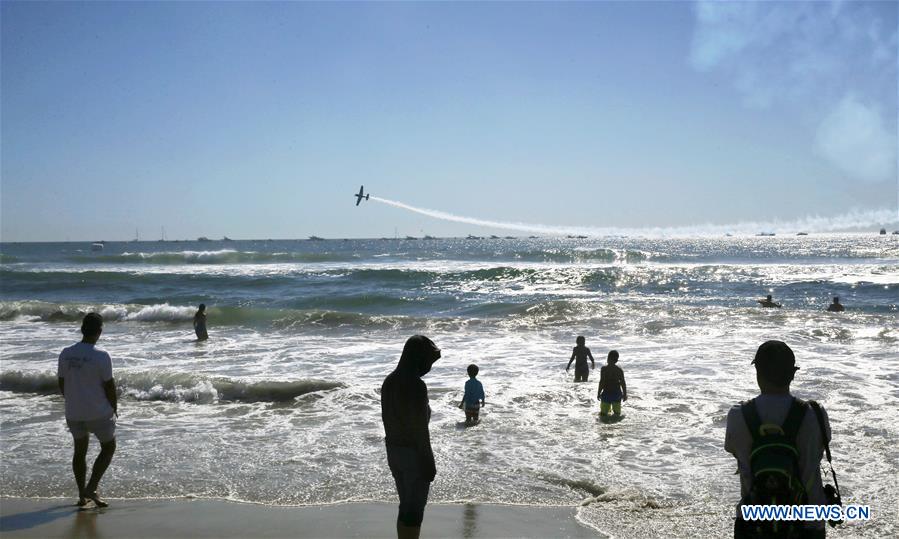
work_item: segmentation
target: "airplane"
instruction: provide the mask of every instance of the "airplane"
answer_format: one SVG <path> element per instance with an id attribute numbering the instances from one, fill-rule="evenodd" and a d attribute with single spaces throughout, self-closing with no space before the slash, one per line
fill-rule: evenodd
<path id="1" fill-rule="evenodd" d="M 364 186 L 360 186 L 360 190 L 359 193 L 353 196 L 357 197 L 356 206 L 360 206 L 359 205 L 363 199 L 368 200 L 369 200 L 370 193 L 368 194 L 363 194 L 364 188 Z"/>

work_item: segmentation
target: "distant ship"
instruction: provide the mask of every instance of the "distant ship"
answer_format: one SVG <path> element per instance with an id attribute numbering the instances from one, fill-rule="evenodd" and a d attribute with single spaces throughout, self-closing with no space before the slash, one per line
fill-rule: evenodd
<path id="1" fill-rule="evenodd" d="M 894 235 L 899 235 L 899 230 L 896 230 L 891 233 Z"/>
<path id="2" fill-rule="evenodd" d="M 204 236 L 202 236 L 196 239 L 199 242 L 209 242 L 214 241 Z"/>
<path id="3" fill-rule="evenodd" d="M 491 235 L 490 238 L 491 239 L 500 239 L 500 237 L 495 235 Z"/>
<path id="4" fill-rule="evenodd" d="M 568 235 L 567 238 L 570 239 L 587 239 L 587 236 L 583 235 Z"/>
<path id="5" fill-rule="evenodd" d="M 91 244 L 91 250 L 94 251 L 102 251 L 105 247 L 104 242 L 100 241 L 102 242 L 95 242 Z"/>
<path id="6" fill-rule="evenodd" d="M 434 237 L 429 235 L 426 235 L 422 238 L 425 240 L 433 240 L 438 239 Z"/>
<path id="7" fill-rule="evenodd" d="M 761 232 L 756 235 L 756 236 L 761 237 L 771 237 L 775 236 L 775 233 L 771 232 Z"/>
<path id="8" fill-rule="evenodd" d="M 314 235 L 308 237 L 308 240 L 313 241 L 324 241 L 324 238 L 319 237 Z"/>
<path id="9" fill-rule="evenodd" d="M 886 233 L 887 233 L 885 228 L 881 228 L 880 231 L 880 235 L 886 235 Z"/>
<path id="10" fill-rule="evenodd" d="M 800 236 L 806 236 L 809 234 L 806 232 L 799 232 L 795 235 Z"/>
<path id="11" fill-rule="evenodd" d="M 529 239 L 539 239 L 539 237 L 537 236 L 531 235 L 533 236 L 529 236 Z"/>
<path id="12" fill-rule="evenodd" d="M 512 236 L 505 236 L 504 240 L 505 239 L 517 239 L 516 237 Z"/>
<path id="13" fill-rule="evenodd" d="M 226 236 L 225 235 L 221 241 L 230 242 L 235 241 L 230 238 Z"/>
<path id="14" fill-rule="evenodd" d="M 405 239 L 408 240 L 417 240 L 418 238 L 410 236 L 406 236 Z"/>
<path id="15" fill-rule="evenodd" d="M 482 237 L 469 234 L 466 238 L 466 239 L 471 240 L 478 240 L 483 239 Z"/>

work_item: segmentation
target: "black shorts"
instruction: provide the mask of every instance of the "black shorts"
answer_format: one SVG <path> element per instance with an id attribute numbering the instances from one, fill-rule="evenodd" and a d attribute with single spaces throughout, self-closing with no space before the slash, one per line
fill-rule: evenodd
<path id="1" fill-rule="evenodd" d="M 584 382 L 588 381 L 589 373 L 589 369 L 586 365 L 582 367 L 575 367 L 575 381 L 578 382 L 582 381 Z"/>

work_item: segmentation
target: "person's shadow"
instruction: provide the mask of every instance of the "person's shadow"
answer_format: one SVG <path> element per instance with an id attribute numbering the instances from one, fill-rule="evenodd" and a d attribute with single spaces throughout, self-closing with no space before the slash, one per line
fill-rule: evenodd
<path id="1" fill-rule="evenodd" d="M 66 517 L 78 511 L 78 507 L 71 504 L 66 504 L 32 511 L 4 516 L 0 517 L 0 532 L 8 532 L 27 529 L 52 522 L 58 519 Z"/>

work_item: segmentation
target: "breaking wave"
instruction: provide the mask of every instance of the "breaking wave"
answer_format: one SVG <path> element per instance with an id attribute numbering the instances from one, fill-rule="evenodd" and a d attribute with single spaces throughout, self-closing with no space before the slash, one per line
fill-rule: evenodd
<path id="1" fill-rule="evenodd" d="M 172 373 L 125 372 L 116 374 L 116 383 L 120 397 L 143 401 L 190 402 L 200 404 L 210 404 L 218 402 L 287 402 L 305 394 L 345 387 L 342 383 L 310 379 L 294 381 L 243 381 L 224 378 L 204 377 L 192 374 Z M 57 375 L 49 372 L 29 371 L 10 371 L 0 373 L 0 390 L 18 393 L 28 393 L 48 395 L 58 393 Z"/>

